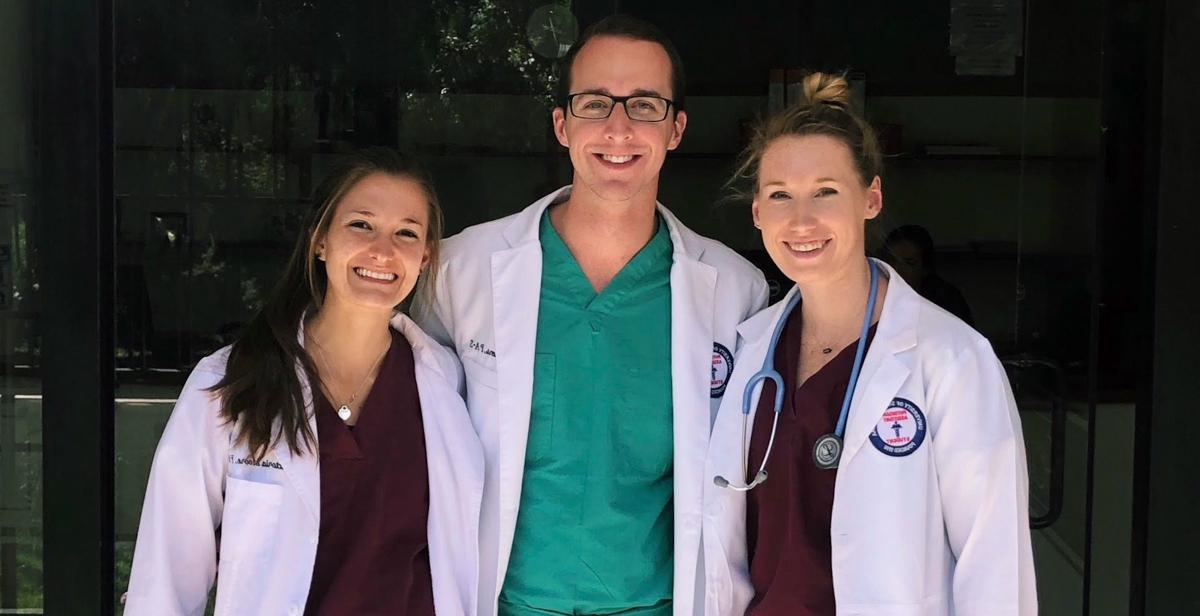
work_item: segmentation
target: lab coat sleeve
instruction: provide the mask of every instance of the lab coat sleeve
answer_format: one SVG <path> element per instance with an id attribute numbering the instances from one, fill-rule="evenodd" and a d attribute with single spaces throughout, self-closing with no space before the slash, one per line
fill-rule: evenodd
<path id="1" fill-rule="evenodd" d="M 157 446 L 143 505 L 124 612 L 126 616 L 202 615 L 217 571 L 217 531 L 223 512 L 223 487 L 227 464 L 230 430 L 220 418 L 218 398 L 206 390 L 218 382 L 221 375 L 209 357 L 193 371 L 183 389 Z"/>
<path id="2" fill-rule="evenodd" d="M 952 587 L 954 612 L 960 616 L 1034 616 L 1037 610 L 1028 510 L 1028 480 L 1022 432 L 1016 406 L 1004 370 L 986 340 L 978 339 L 961 351 L 930 389 L 928 402 L 936 468 L 947 535 L 955 560 Z"/>

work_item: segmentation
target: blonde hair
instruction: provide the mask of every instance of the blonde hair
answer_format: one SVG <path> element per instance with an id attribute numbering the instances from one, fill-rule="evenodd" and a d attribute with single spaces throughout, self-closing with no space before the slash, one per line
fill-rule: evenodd
<path id="1" fill-rule="evenodd" d="M 803 100 L 775 114 L 761 120 L 754 126 L 751 140 L 741 154 L 735 172 L 726 184 L 738 198 L 752 200 L 758 186 L 761 159 L 769 145 L 781 137 L 794 136 L 825 135 L 839 140 L 848 148 L 854 165 L 864 185 L 868 185 L 882 172 L 882 155 L 875 132 L 862 115 L 852 108 L 850 100 L 851 90 L 845 76 L 814 72 L 807 75 L 802 82 Z"/>

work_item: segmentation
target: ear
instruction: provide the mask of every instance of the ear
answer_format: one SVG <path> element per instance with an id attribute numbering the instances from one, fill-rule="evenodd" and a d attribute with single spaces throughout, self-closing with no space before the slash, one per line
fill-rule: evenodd
<path id="1" fill-rule="evenodd" d="M 419 268 L 419 272 L 424 272 L 429 264 L 431 255 L 430 249 L 427 246 L 423 253 L 421 261 Z"/>
<path id="2" fill-rule="evenodd" d="M 316 258 L 321 261 L 325 261 L 325 244 L 323 240 L 318 242 L 316 247 L 315 254 Z"/>
<path id="3" fill-rule="evenodd" d="M 869 220 L 877 217 L 882 210 L 883 202 L 881 179 L 879 176 L 875 176 L 867 190 L 867 204 L 864 217 Z"/>
<path id="4" fill-rule="evenodd" d="M 687 114 L 683 111 L 678 111 L 675 115 L 673 122 L 673 131 L 671 139 L 668 145 L 668 151 L 676 149 L 681 141 L 687 124 Z"/>
<path id="5" fill-rule="evenodd" d="M 570 148 L 565 128 L 566 118 L 564 107 L 556 107 L 552 112 L 552 123 L 555 135 L 559 143 L 564 147 Z"/>
<path id="6" fill-rule="evenodd" d="M 759 206 L 757 197 L 752 202 L 752 220 L 753 224 L 756 229 L 761 229 Z"/>

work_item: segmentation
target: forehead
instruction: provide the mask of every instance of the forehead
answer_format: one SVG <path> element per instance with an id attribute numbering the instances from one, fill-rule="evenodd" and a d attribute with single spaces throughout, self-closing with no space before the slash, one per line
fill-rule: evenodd
<path id="1" fill-rule="evenodd" d="M 658 92 L 665 97 L 671 97 L 671 61 L 664 48 L 659 43 L 609 35 L 601 35 L 589 40 L 579 51 L 571 67 L 570 92 L 604 90 L 619 96 L 638 90 L 650 90 Z"/>
<path id="2" fill-rule="evenodd" d="M 422 187 L 412 179 L 383 173 L 373 173 L 356 182 L 343 196 L 336 206 L 335 215 L 342 216 L 357 211 L 367 211 L 379 217 L 409 218 L 423 222 L 428 218 L 428 199 Z"/>
<path id="3" fill-rule="evenodd" d="M 768 145 L 763 154 L 759 170 L 760 182 L 810 180 L 829 177 L 843 182 L 857 177 L 857 171 L 852 160 L 849 148 L 839 139 L 824 135 L 807 135 L 805 136 L 788 136 L 777 138 Z"/>

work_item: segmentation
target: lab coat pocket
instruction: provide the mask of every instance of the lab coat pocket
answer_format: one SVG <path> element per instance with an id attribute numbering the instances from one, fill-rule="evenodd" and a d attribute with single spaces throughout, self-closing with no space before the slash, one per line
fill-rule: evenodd
<path id="1" fill-rule="evenodd" d="M 266 560 L 274 550 L 275 538 L 273 531 L 277 527 L 283 487 L 277 484 L 253 481 L 230 476 L 226 478 L 226 485 L 222 520 L 220 557 L 236 560 Z"/>
<path id="2" fill-rule="evenodd" d="M 526 457 L 527 462 L 537 462 L 549 455 L 553 446 L 553 436 L 555 420 L 556 373 L 556 355 L 549 353 L 535 353 L 533 394 Z"/>
<path id="3" fill-rule="evenodd" d="M 497 389 L 497 373 L 494 364 L 489 366 L 467 356 L 461 358 L 464 371 L 468 385 L 468 396 L 477 385 L 482 385 L 493 390 Z"/>
<path id="4" fill-rule="evenodd" d="M 227 477 L 222 518 L 217 587 L 216 614 L 238 614 L 240 600 L 253 592 L 253 581 L 261 567 L 257 566 L 269 560 L 275 552 L 277 538 L 275 534 L 279 517 L 283 489 L 280 485 Z"/>

